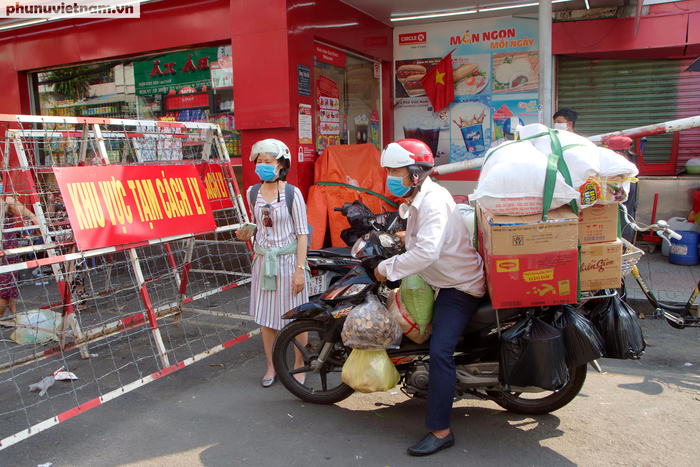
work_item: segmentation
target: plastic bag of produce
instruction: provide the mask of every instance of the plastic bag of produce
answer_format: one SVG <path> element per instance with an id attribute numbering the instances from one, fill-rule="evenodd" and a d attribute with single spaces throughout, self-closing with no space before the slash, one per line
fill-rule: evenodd
<path id="1" fill-rule="evenodd" d="M 539 214 L 543 211 L 544 188 L 548 165 L 548 156 L 538 151 L 530 141 L 523 141 L 509 144 L 490 150 L 481 171 L 476 191 L 468 197 L 470 201 L 479 201 L 482 206 L 496 214 L 517 216 Z M 561 173 L 557 173 L 550 210 L 578 200 L 580 195 L 577 190 L 567 184 Z"/>
<path id="2" fill-rule="evenodd" d="M 566 351 L 565 358 L 567 367 L 572 368 L 580 366 L 597 359 L 603 356 L 605 349 L 605 343 L 602 337 L 593 324 L 581 313 L 569 305 L 564 305 L 561 312 L 556 315 L 554 322 L 554 327 L 562 331 Z"/>
<path id="3" fill-rule="evenodd" d="M 375 295 L 368 295 L 364 302 L 351 310 L 346 318 L 341 335 L 344 344 L 354 349 L 394 349 L 399 348 L 402 335 L 401 327 L 391 316 L 388 310 Z"/>
<path id="4" fill-rule="evenodd" d="M 646 345 L 640 323 L 636 313 L 617 294 L 613 297 L 603 299 L 590 314 L 591 320 L 603 337 L 605 344 L 605 351 L 604 356 L 608 358 L 625 359 L 638 359 L 645 349 Z"/>
<path id="5" fill-rule="evenodd" d="M 529 317 L 512 326 L 501 335 L 500 342 L 500 355 L 499 378 L 502 384 L 510 386 L 521 387 L 534 386 L 549 390 L 558 390 L 568 382 L 569 376 L 565 359 L 565 347 L 562 332 L 535 317 Z"/>
<path id="6" fill-rule="evenodd" d="M 401 297 L 400 289 L 391 290 L 387 300 L 387 307 L 391 315 L 401 327 L 403 334 L 416 343 L 420 344 L 426 341 L 432 332 L 432 325 L 429 323 L 425 329 L 425 331 L 421 336 L 418 325 L 415 320 L 411 315 Z"/>
<path id="7" fill-rule="evenodd" d="M 363 350 L 353 349 L 343 366 L 341 376 L 343 382 L 357 391 L 366 393 L 386 391 L 396 386 L 400 379 L 400 375 L 389 358 L 385 349 L 373 350 Z"/>
<path id="8" fill-rule="evenodd" d="M 433 316 L 435 295 L 433 290 L 422 278 L 418 273 L 404 278 L 401 283 L 401 297 L 411 315 L 418 326 L 419 332 L 421 335 L 425 334 L 428 326 L 432 320 Z"/>

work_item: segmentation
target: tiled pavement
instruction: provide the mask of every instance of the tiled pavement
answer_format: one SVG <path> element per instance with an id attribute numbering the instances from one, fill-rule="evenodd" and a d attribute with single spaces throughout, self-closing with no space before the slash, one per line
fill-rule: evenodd
<path id="1" fill-rule="evenodd" d="M 688 266 L 671 264 L 668 257 L 662 255 L 659 246 L 654 253 L 645 253 L 637 264 L 640 273 L 644 281 L 658 299 L 663 302 L 672 302 L 685 303 L 700 279 L 700 265 Z M 626 282 L 628 298 L 646 300 L 645 296 L 631 273 L 626 276 Z M 637 244 L 642 249 L 643 245 Z"/>

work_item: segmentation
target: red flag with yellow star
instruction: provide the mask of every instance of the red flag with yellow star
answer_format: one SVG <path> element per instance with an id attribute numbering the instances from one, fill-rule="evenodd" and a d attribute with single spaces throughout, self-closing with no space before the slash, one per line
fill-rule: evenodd
<path id="1" fill-rule="evenodd" d="M 454 95 L 453 72 L 451 56 L 451 51 L 428 73 L 421 79 L 421 82 L 432 105 L 435 112 L 444 109 L 450 103 L 454 101 Z"/>

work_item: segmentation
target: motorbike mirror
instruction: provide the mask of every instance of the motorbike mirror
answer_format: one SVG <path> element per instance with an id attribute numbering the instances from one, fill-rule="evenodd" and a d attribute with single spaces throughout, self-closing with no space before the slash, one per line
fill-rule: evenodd
<path id="1" fill-rule="evenodd" d="M 407 203 L 404 203 L 399 206 L 398 212 L 401 219 L 408 219 L 409 207 Z"/>

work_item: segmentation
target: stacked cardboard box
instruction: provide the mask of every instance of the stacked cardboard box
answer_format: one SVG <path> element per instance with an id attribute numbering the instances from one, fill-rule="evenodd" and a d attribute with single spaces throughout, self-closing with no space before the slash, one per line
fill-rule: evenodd
<path id="1" fill-rule="evenodd" d="M 606 242 L 613 242 L 617 240 L 619 216 L 618 211 L 618 204 L 602 205 L 596 204 L 582 210 L 580 214 L 579 233 L 579 243 L 586 244 Z"/>
<path id="2" fill-rule="evenodd" d="M 578 258 L 578 219 L 569 206 L 550 211 L 547 222 L 541 222 L 541 215 L 519 216 L 506 216 L 496 215 L 483 208 L 477 202 L 479 252 L 484 259 L 488 291 L 494 308 L 540 306 L 573 303 L 577 302 Z"/>
<path id="3" fill-rule="evenodd" d="M 581 244 L 581 258 L 580 273 L 581 291 L 587 291 L 617 288 L 621 286 L 622 242 L 617 238 L 619 217 L 618 210 L 618 204 L 602 205 L 597 204 L 582 210 L 579 226 L 579 240 Z"/>

